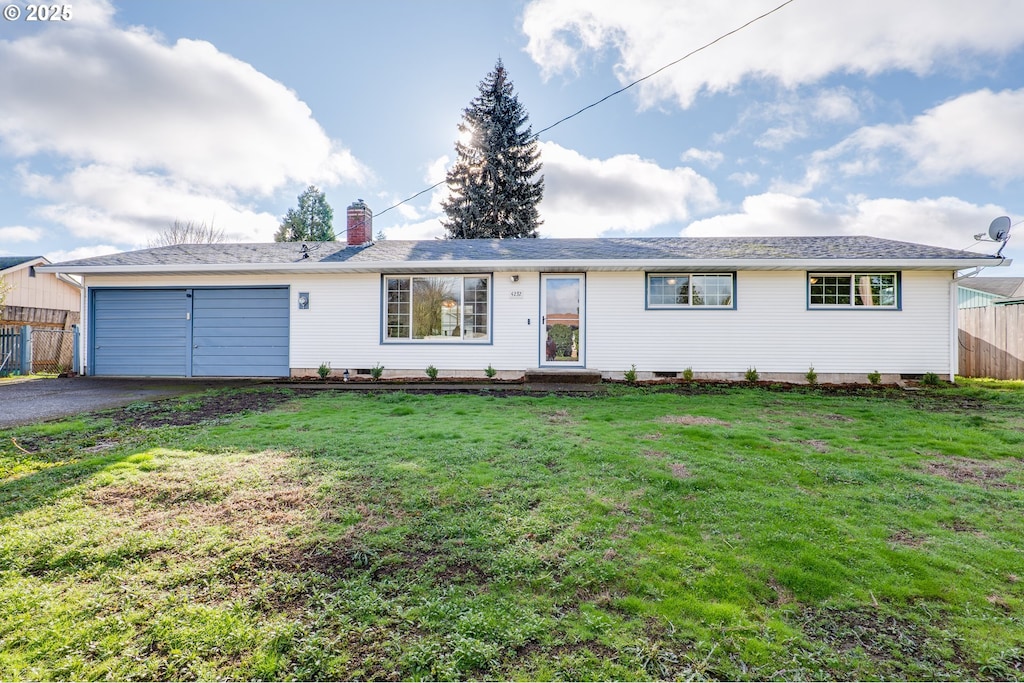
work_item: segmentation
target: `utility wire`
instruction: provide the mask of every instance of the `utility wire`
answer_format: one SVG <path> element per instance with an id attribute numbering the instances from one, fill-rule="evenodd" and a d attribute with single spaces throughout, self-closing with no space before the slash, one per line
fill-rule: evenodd
<path id="1" fill-rule="evenodd" d="M 546 132 L 621 93 L 673 66 L 712 46 L 728 37 L 740 32 L 753 24 L 781 10 L 796 0 L 787 0 L 776 7 L 752 19 L 740 26 L 695 49 L 675 60 L 640 78 L 615 91 L 542 129 L 532 135 L 535 139 L 542 133 Z M 447 180 L 442 180 L 389 207 L 374 215 L 379 216 L 410 201 L 415 198 L 436 188 L 445 183 Z"/>
<path id="2" fill-rule="evenodd" d="M 724 39 L 777 12 L 795 0 L 787 0 L 780 5 L 765 13 L 697 48 L 677 59 L 638 79 L 597 101 L 573 113 L 538 131 L 535 135 L 538 136 L 560 124 L 567 121 L 617 95 L 671 67 L 712 46 Z"/>

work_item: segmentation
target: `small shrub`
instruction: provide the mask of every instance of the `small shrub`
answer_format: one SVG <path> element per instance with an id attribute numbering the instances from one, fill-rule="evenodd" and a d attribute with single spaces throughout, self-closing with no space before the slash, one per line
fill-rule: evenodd
<path id="1" fill-rule="evenodd" d="M 808 372 L 805 374 L 805 378 L 808 384 L 813 385 L 817 384 L 818 376 L 813 366 L 814 365 L 810 366 Z"/>
<path id="2" fill-rule="evenodd" d="M 940 386 L 941 382 L 939 377 L 936 373 L 930 372 L 926 372 L 922 377 L 920 381 L 921 384 L 926 386 L 935 387 Z"/>
<path id="3" fill-rule="evenodd" d="M 688 382 L 693 380 L 694 375 L 692 367 L 688 367 L 683 370 L 682 375 L 683 379 Z"/>
<path id="4" fill-rule="evenodd" d="M 318 367 L 317 373 L 322 380 L 326 380 L 331 372 L 331 368 L 330 363 L 324 362 Z"/>
<path id="5" fill-rule="evenodd" d="M 745 377 L 746 381 L 751 382 L 757 382 L 759 378 L 759 374 L 755 367 L 749 367 L 745 373 Z"/>
<path id="6" fill-rule="evenodd" d="M 871 385 L 878 385 L 881 380 L 881 374 L 877 371 L 873 371 L 867 374 L 867 379 Z"/>
<path id="7" fill-rule="evenodd" d="M 493 366 L 489 364 L 485 370 L 485 374 L 487 378 L 492 379 L 496 376 L 497 370 Z"/>
<path id="8" fill-rule="evenodd" d="M 379 363 L 370 369 L 371 378 L 375 381 L 379 380 L 382 376 L 384 369 L 384 367 Z"/>
<path id="9" fill-rule="evenodd" d="M 636 382 L 637 378 L 636 365 L 631 363 L 631 369 L 624 371 L 624 377 L 625 381 L 632 384 Z"/>
<path id="10" fill-rule="evenodd" d="M 431 381 L 436 380 L 438 375 L 438 371 L 436 367 L 431 364 L 424 370 Z"/>

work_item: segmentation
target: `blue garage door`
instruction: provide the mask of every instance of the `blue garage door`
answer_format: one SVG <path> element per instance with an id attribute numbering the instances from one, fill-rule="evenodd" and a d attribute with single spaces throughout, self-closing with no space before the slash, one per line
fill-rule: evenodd
<path id="1" fill-rule="evenodd" d="M 92 290 L 92 374 L 112 376 L 247 376 L 252 377 L 285 376 L 289 374 L 288 334 L 289 330 L 288 288 L 198 288 L 194 289 L 112 289 Z"/>
<path id="2" fill-rule="evenodd" d="M 237 289 L 193 289 L 192 376 L 226 376 L 279 377 L 289 375 L 289 327 L 288 290 L 284 288 L 241 288 Z"/>
<path id="3" fill-rule="evenodd" d="M 129 376 L 186 376 L 188 372 L 188 344 L 191 324 L 188 319 L 191 303 L 186 289 L 163 289 L 159 290 L 93 290 L 92 373 L 98 375 Z"/>

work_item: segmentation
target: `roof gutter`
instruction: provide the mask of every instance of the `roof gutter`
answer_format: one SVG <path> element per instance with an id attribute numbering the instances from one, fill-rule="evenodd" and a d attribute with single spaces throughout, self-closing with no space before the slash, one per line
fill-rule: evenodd
<path id="1" fill-rule="evenodd" d="M 507 260 L 440 260 L 418 261 L 263 263 L 114 265 L 78 266 L 57 264 L 37 267 L 37 271 L 80 275 L 231 274 L 262 273 L 286 274 L 436 272 L 532 271 L 549 272 L 693 270 L 846 270 L 853 269 L 894 270 L 959 270 L 978 267 L 1009 265 L 1012 261 L 1003 258 L 994 264 L 992 256 L 960 259 L 826 259 L 684 259 L 547 259 L 523 261 Z"/>

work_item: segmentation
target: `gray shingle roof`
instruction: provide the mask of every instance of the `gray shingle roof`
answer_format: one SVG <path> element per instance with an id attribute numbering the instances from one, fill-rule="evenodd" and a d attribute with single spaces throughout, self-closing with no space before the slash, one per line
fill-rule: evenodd
<path id="1" fill-rule="evenodd" d="M 1005 298 L 1024 296 L 1024 278 L 1016 277 L 973 277 L 960 282 L 961 286 L 979 291 L 985 292 Z"/>
<path id="2" fill-rule="evenodd" d="M 42 258 L 41 256 L 0 256 L 0 270 L 5 270 L 24 263 Z"/>
<path id="3" fill-rule="evenodd" d="M 308 243 L 308 257 L 304 258 L 300 243 L 271 243 L 176 245 L 88 258 L 55 264 L 72 273 L 76 267 L 217 266 L 288 264 L 302 265 L 331 264 L 371 267 L 375 264 L 427 262 L 472 264 L 477 261 L 508 261 L 510 265 L 549 260 L 566 261 L 634 260 L 639 263 L 655 260 L 720 260 L 726 266 L 730 260 L 748 259 L 783 260 L 839 259 L 850 260 L 976 260 L 988 257 L 976 253 L 864 236 L 807 236 L 803 237 L 631 238 L 479 240 L 380 241 L 367 246 L 349 247 L 340 242 Z"/>

